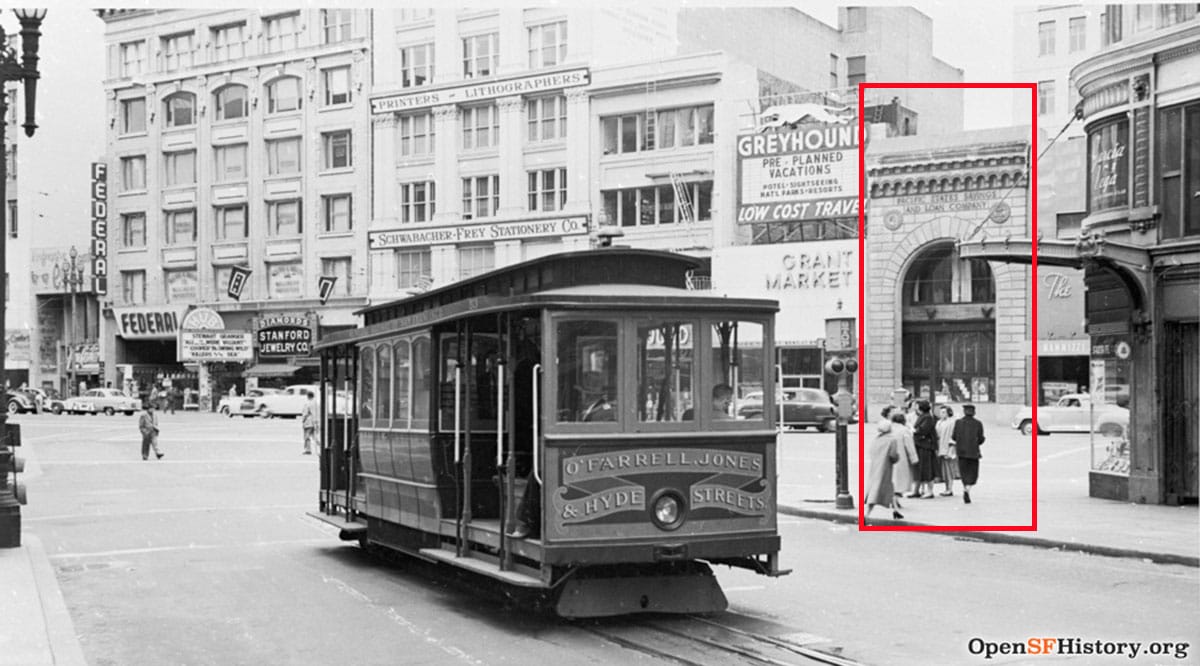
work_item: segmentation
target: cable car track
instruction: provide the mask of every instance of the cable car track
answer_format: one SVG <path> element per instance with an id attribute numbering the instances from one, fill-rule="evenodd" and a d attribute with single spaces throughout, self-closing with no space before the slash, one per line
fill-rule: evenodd
<path id="1" fill-rule="evenodd" d="M 778 637 L 741 629 L 702 617 L 634 616 L 600 621 L 580 628 L 620 646 L 646 655 L 687 666 L 710 666 L 736 664 L 782 666 L 798 666 L 802 664 L 825 664 L 829 666 L 860 666 L 859 662 L 798 644 Z"/>

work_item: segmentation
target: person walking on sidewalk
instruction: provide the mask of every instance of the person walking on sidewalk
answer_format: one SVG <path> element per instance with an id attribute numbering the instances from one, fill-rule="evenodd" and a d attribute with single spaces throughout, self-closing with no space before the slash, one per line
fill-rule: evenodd
<path id="1" fill-rule="evenodd" d="M 871 443 L 868 454 L 869 460 L 869 470 L 866 482 L 865 517 L 869 515 L 872 508 L 877 505 L 888 506 L 892 511 L 893 518 L 899 520 L 904 518 L 899 511 L 900 505 L 896 497 L 893 484 L 893 466 L 901 459 L 900 450 L 901 446 L 896 436 L 892 433 L 893 423 L 886 417 L 890 408 L 885 408 L 884 419 L 877 424 L 877 435 Z"/>
<path id="2" fill-rule="evenodd" d="M 975 419 L 975 406 L 971 404 L 964 404 L 963 409 L 964 414 L 955 424 L 952 437 L 955 445 L 963 487 L 963 503 L 971 503 L 970 491 L 977 482 L 981 455 L 980 447 L 985 442 L 984 428 L 982 423 Z"/>
<path id="3" fill-rule="evenodd" d="M 930 499 L 934 497 L 933 489 L 934 481 L 938 474 L 938 462 L 937 458 L 938 442 L 935 420 L 932 415 L 930 403 L 926 400 L 922 399 L 916 402 L 917 417 L 913 427 L 913 437 L 918 456 L 918 480 L 917 492 L 921 498 Z"/>
<path id="4" fill-rule="evenodd" d="M 936 426 L 938 438 L 938 458 L 941 465 L 941 475 L 945 485 L 945 491 L 939 494 L 943 496 L 953 496 L 953 480 L 959 478 L 959 471 L 953 439 L 953 429 L 956 421 L 953 417 L 953 409 L 948 405 L 940 405 L 938 409 L 938 420 Z"/>
<path id="5" fill-rule="evenodd" d="M 318 425 L 317 414 L 319 410 L 314 394 L 311 390 L 306 392 L 307 399 L 302 410 L 301 418 L 304 442 L 303 455 L 312 455 L 312 448 L 311 444 L 315 442 L 319 451 L 320 444 L 317 440 L 316 430 Z"/>
<path id="6" fill-rule="evenodd" d="M 142 438 L 141 451 L 143 460 L 148 460 L 150 449 L 153 449 L 157 459 L 161 459 L 164 455 L 158 448 L 158 440 L 159 428 L 153 400 L 147 400 L 144 405 L 144 410 L 140 416 L 138 425 Z"/>
<path id="7" fill-rule="evenodd" d="M 893 468 L 893 483 L 896 492 L 910 498 L 917 498 L 916 487 L 919 456 L 914 443 L 912 432 L 908 426 L 906 414 L 903 410 L 896 408 L 891 411 L 892 432 L 900 446 L 900 459 Z"/>

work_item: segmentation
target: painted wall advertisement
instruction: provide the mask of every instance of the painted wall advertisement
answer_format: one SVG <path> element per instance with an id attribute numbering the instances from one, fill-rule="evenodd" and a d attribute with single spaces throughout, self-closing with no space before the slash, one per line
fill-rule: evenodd
<path id="1" fill-rule="evenodd" d="M 1092 132 L 1089 138 L 1089 151 L 1090 173 L 1089 191 L 1091 201 L 1090 212 L 1094 212 L 1129 205 L 1129 163 L 1128 144 L 1129 124 L 1127 120 L 1121 120 L 1106 125 Z"/>
<path id="2" fill-rule="evenodd" d="M 858 213 L 858 142 L 857 123 L 832 125 L 804 125 L 794 130 L 740 135 L 736 143 L 739 160 L 738 223 L 747 223 L 857 217 Z"/>

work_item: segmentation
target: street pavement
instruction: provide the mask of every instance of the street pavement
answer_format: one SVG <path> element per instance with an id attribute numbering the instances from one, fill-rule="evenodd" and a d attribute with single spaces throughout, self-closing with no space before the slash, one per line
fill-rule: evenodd
<path id="1" fill-rule="evenodd" d="M 905 521 L 892 521 L 885 510 L 876 509 L 870 524 L 915 526 L 932 529 L 950 526 L 971 526 L 969 536 L 981 540 L 1084 552 L 1199 567 L 1200 527 L 1196 507 L 1149 506 L 1088 498 L 1086 477 L 1091 453 L 1086 436 L 1060 435 L 1038 438 L 1037 530 L 1013 530 L 1013 526 L 1033 526 L 1032 440 L 998 426 L 990 426 L 979 482 L 969 506 L 961 501 L 961 486 L 955 486 L 955 497 L 903 500 Z M 86 663 L 54 573 L 40 540 L 25 528 L 22 547 L 0 551 L 0 666 L 31 666 Z M 780 513 L 844 523 L 858 523 L 858 505 L 852 510 L 837 509 L 833 435 L 808 431 L 782 433 L 778 448 Z M 38 502 L 35 480 L 41 475 L 37 437 L 28 437 L 18 453 L 28 460 L 22 480 L 30 485 L 30 502 Z M 849 487 L 851 496 L 858 498 L 858 433 L 853 425 L 849 433 Z M 180 430 L 191 424 L 210 426 L 223 417 L 209 414 L 163 415 L 163 421 L 175 420 Z M 85 418 L 29 415 L 16 420 Z M 130 434 L 131 454 L 136 451 L 136 436 Z M 241 422 L 229 421 L 233 428 Z"/>

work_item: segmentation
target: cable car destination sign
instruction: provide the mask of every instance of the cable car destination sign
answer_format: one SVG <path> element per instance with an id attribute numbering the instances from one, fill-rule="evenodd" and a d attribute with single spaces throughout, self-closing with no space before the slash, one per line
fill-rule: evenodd
<path id="1" fill-rule="evenodd" d="M 791 131 L 746 134 L 738 137 L 739 183 L 738 223 L 748 223 L 858 217 L 858 175 L 858 127 L 854 124 L 802 125 Z"/>

